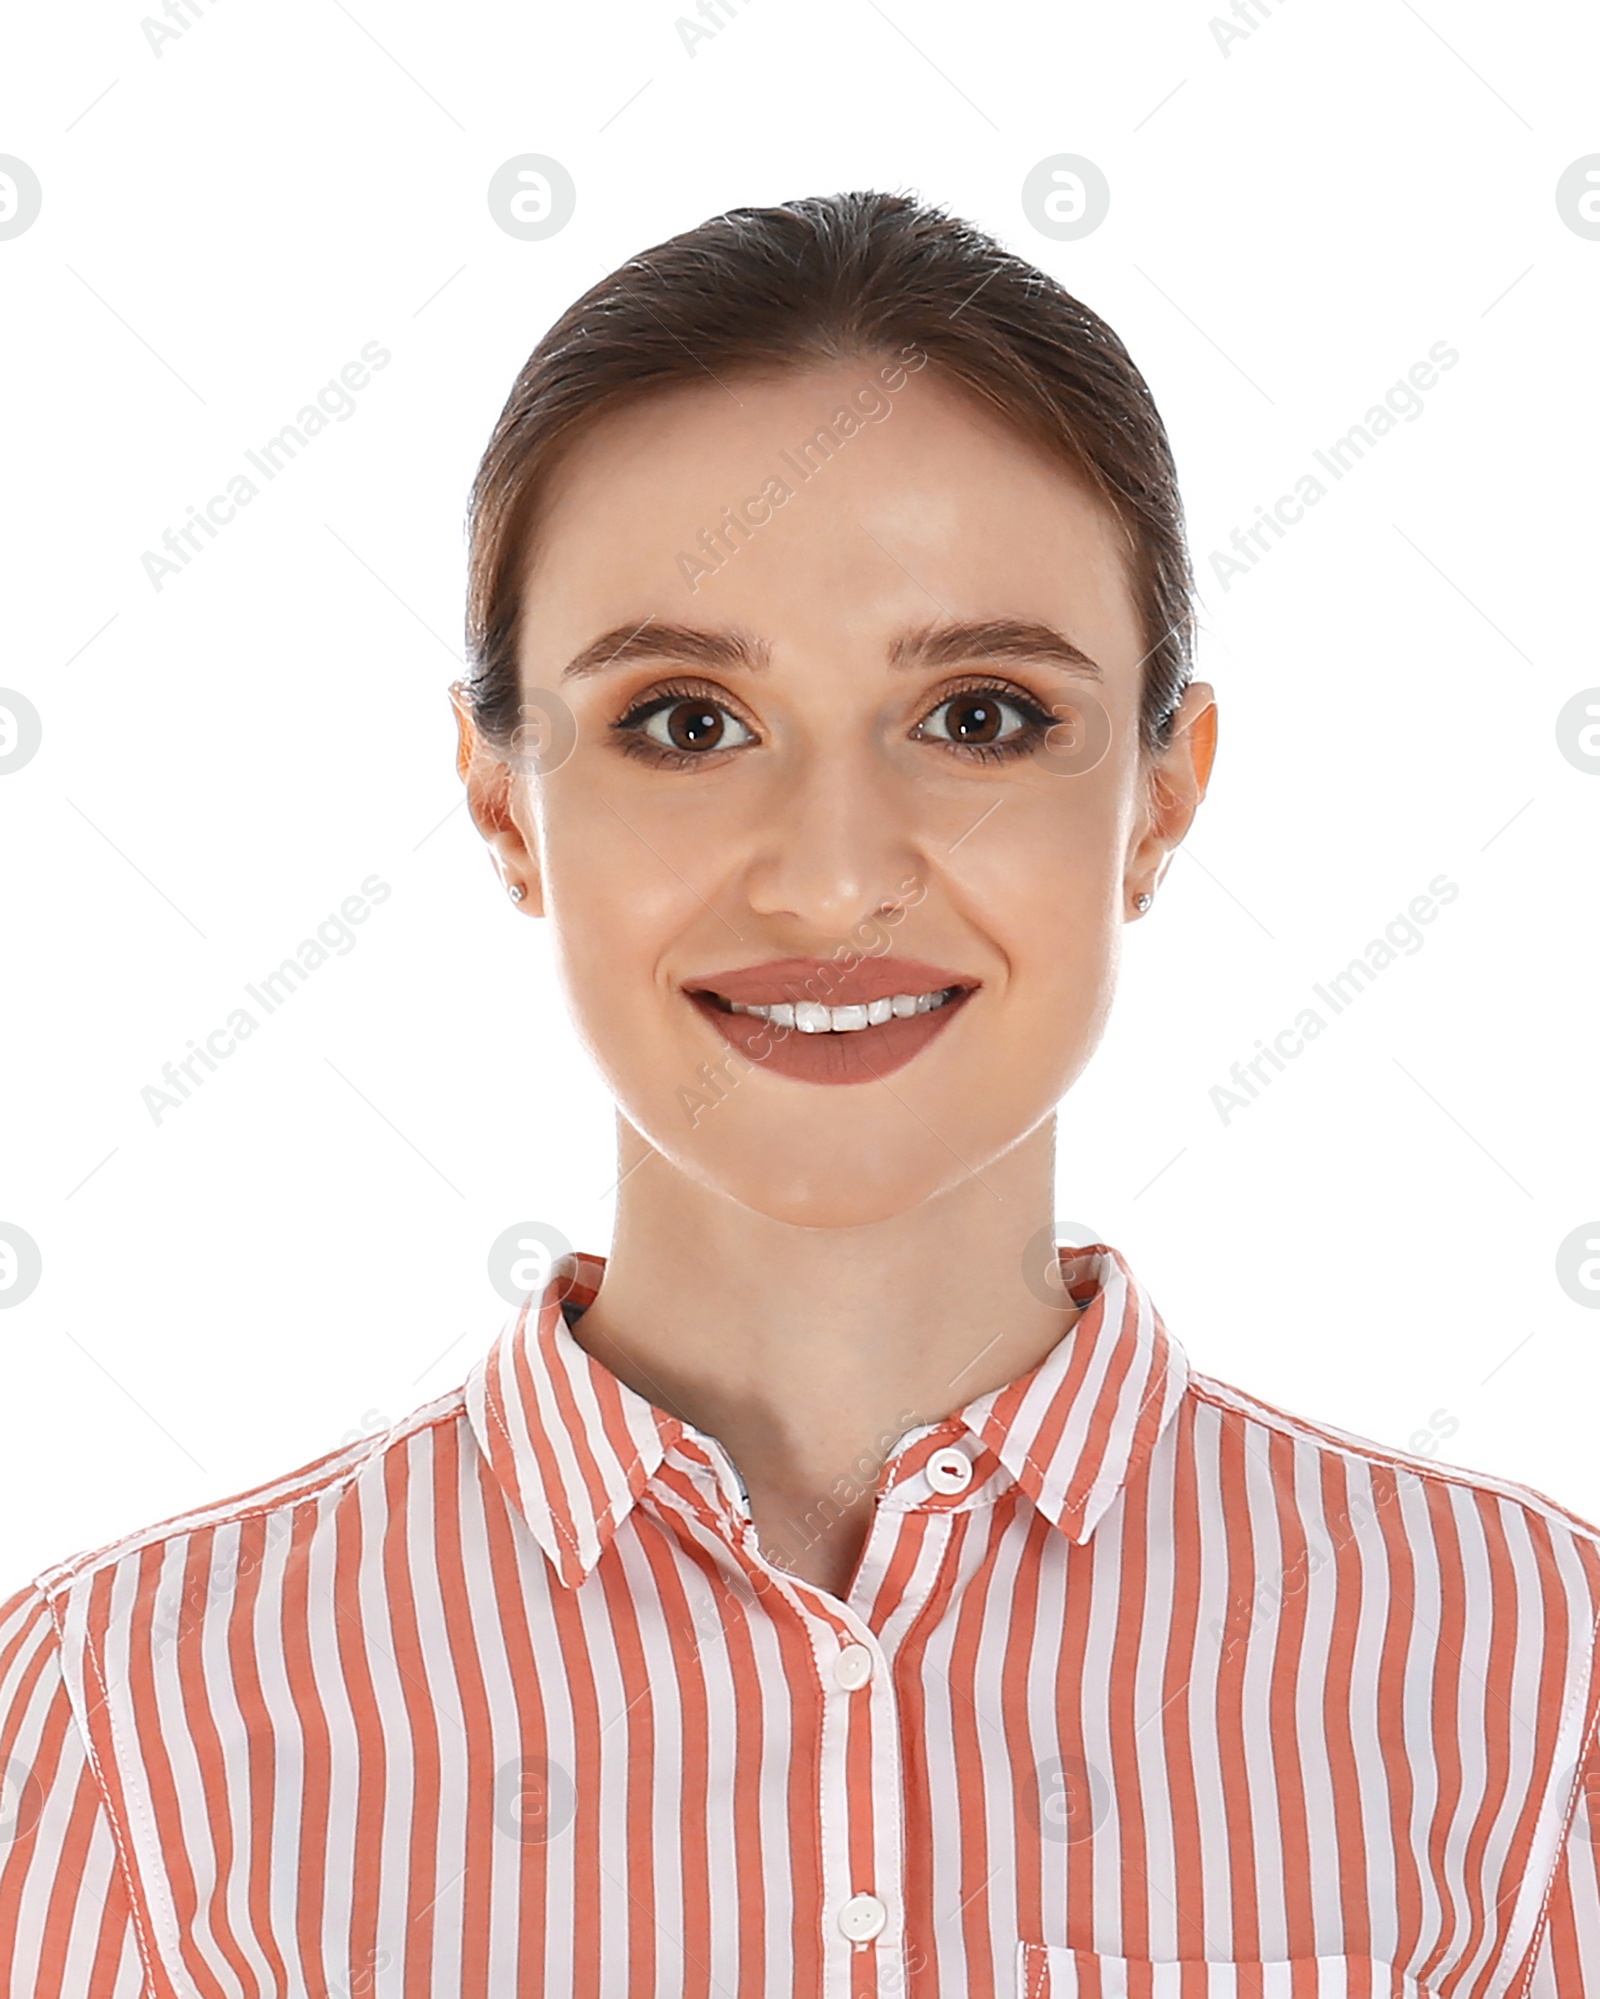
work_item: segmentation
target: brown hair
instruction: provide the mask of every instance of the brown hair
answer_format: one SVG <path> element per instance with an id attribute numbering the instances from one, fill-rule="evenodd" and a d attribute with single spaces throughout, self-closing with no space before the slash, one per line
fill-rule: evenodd
<path id="1" fill-rule="evenodd" d="M 496 746 L 507 745 L 521 717 L 517 651 L 521 584 L 538 500 L 558 459 L 599 416 L 670 387 L 845 358 L 886 356 L 909 345 L 1089 482 L 1122 527 L 1145 646 L 1140 743 L 1152 755 L 1170 742 L 1172 718 L 1193 670 L 1193 582 L 1171 449 L 1148 387 L 1115 332 L 1057 282 L 970 224 L 902 194 L 862 191 L 726 211 L 626 261 L 574 302 L 538 342 L 512 387 L 476 474 L 470 497 L 466 699 L 480 731 Z"/>

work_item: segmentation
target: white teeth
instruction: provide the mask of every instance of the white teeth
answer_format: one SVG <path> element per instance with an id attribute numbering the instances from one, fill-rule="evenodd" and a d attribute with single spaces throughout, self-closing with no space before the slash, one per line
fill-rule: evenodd
<path id="1" fill-rule="evenodd" d="M 918 995 L 899 994 L 865 1003 L 833 1007 L 811 1001 L 760 1006 L 727 1001 L 732 1012 L 761 1016 L 776 1025 L 794 1028 L 803 1033 L 852 1032 L 883 1024 L 892 1018 L 906 1018 L 945 1005 L 957 987 Z"/>

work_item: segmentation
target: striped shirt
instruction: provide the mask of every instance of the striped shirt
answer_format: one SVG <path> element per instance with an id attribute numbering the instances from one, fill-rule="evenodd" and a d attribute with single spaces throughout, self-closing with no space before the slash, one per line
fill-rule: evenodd
<path id="1" fill-rule="evenodd" d="M 1596 1999 L 1600 1992 L 1600 1531 L 1534 1491 L 1301 1420 L 1192 1370 L 1119 1252 L 1061 1250 L 1062 1277 L 1085 1311 L 1032 1372 L 891 1442 L 863 1555 L 843 1601 L 765 1559 L 736 1468 L 719 1443 L 630 1390 L 577 1344 L 568 1319 L 595 1295 L 605 1260 L 579 1253 L 509 1322 L 464 1384 L 388 1430 L 269 1483 L 56 1565 L 0 1606 L 0 1993 L 17 1999 L 899 1999 Z"/>

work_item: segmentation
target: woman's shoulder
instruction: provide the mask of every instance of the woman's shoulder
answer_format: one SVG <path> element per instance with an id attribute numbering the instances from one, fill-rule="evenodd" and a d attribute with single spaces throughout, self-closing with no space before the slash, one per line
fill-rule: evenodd
<path id="1" fill-rule="evenodd" d="M 140 1601 L 158 1617 L 233 1588 L 295 1542 L 336 1529 L 341 1511 L 371 1513 L 366 1494 L 389 1490 L 388 1463 L 414 1455 L 433 1433 L 463 1422 L 466 1388 L 460 1385 L 398 1420 L 268 1479 L 147 1524 L 60 1559 L 0 1599 L 0 1648 L 8 1630 L 38 1624 L 44 1611 L 59 1631 L 66 1626 L 68 1601 L 101 1598 L 127 1616 Z M 196 1560 L 196 1549 L 205 1553 L 203 1569 Z"/>
<path id="2" fill-rule="evenodd" d="M 1276 1439 L 1277 1449 L 1267 1453 L 1268 1464 L 1277 1466 L 1276 1482 L 1305 1490 L 1308 1466 L 1325 1487 L 1330 1472 L 1350 1490 L 1368 1493 L 1379 1503 L 1402 1498 L 1412 1507 L 1465 1516 L 1519 1518 L 1530 1531 L 1584 1553 L 1600 1587 L 1600 1526 L 1533 1485 L 1440 1459 L 1437 1446 L 1456 1432 L 1456 1420 L 1445 1410 L 1434 1411 L 1426 1428 L 1412 1433 L 1407 1450 L 1340 1426 L 1297 1413 L 1214 1377 L 1191 1370 L 1186 1383 L 1196 1410 L 1209 1410 L 1217 1428 L 1256 1432 L 1263 1442 Z"/>

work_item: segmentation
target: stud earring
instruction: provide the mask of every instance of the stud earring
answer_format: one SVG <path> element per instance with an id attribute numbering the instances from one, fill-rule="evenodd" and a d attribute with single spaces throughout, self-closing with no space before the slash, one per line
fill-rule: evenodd
<path id="1" fill-rule="evenodd" d="M 1147 892 L 1142 892 L 1135 897 L 1135 907 L 1141 915 L 1148 910 L 1152 902 L 1152 896 Z"/>
<path id="2" fill-rule="evenodd" d="M 526 891 L 520 883 L 511 883 L 508 887 L 508 894 L 513 902 L 520 903 L 524 900 Z"/>

